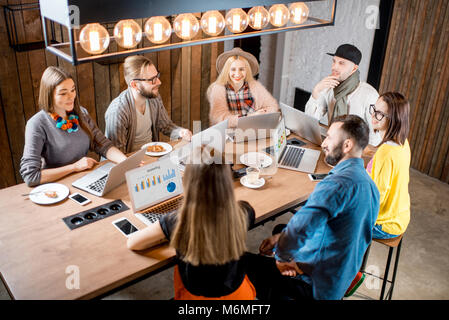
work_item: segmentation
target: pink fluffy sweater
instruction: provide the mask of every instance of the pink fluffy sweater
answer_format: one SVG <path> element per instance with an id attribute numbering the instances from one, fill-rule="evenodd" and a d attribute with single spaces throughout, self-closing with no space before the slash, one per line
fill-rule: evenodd
<path id="1" fill-rule="evenodd" d="M 228 127 L 237 127 L 238 115 L 229 110 L 226 97 L 226 91 L 225 86 L 216 83 L 212 83 L 209 87 L 207 93 L 207 97 L 210 104 L 210 112 L 209 114 L 210 124 L 213 125 L 222 121 L 228 119 Z M 277 101 L 267 90 L 261 83 L 256 80 L 248 82 L 250 91 L 254 99 L 254 106 L 255 110 L 265 109 L 267 113 L 278 112 L 279 108 Z"/>

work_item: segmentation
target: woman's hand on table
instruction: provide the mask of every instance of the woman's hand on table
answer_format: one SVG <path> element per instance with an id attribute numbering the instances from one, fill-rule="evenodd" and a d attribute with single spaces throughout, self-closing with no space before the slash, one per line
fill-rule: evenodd
<path id="1" fill-rule="evenodd" d="M 90 169 L 99 162 L 94 159 L 89 157 L 84 157 L 82 158 L 73 164 L 74 166 L 74 170 L 75 172 L 79 172 Z"/>

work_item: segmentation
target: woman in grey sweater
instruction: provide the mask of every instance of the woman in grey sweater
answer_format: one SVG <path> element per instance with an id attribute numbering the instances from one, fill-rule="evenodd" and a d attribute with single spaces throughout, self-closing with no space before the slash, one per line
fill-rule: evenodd
<path id="1" fill-rule="evenodd" d="M 86 156 L 89 150 L 93 150 L 97 153 L 116 163 L 126 160 L 126 156 L 111 143 L 98 128 L 90 117 L 86 109 L 79 106 L 76 99 L 76 91 L 75 84 L 70 75 L 57 67 L 48 67 L 45 71 L 41 80 L 39 98 L 40 111 L 27 121 L 25 133 L 25 145 L 20 167 L 20 174 L 29 187 L 45 183 L 55 181 L 71 173 L 83 171 L 91 168 L 98 163 L 95 159 Z"/>

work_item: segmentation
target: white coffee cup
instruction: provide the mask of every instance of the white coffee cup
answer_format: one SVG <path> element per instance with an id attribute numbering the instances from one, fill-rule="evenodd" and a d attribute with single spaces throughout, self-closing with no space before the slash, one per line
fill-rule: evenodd
<path id="1" fill-rule="evenodd" d="M 260 169 L 255 167 L 248 167 L 246 170 L 246 178 L 248 183 L 251 184 L 255 184 L 258 182 L 260 173 Z"/>

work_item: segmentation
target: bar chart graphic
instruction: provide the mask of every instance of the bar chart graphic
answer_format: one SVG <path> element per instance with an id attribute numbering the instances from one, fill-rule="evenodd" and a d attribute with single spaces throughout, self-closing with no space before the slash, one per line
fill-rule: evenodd
<path id="1" fill-rule="evenodd" d="M 183 192 L 182 177 L 179 171 L 171 161 L 171 158 L 164 161 L 159 161 L 127 172 L 127 181 L 131 197 L 133 202 L 133 206 L 138 210 L 145 208 L 180 194 Z"/>
<path id="2" fill-rule="evenodd" d="M 176 176 L 175 169 L 172 169 L 171 172 L 169 168 L 167 171 L 167 174 L 163 175 L 163 179 L 164 181 L 168 181 L 174 179 Z"/>
<path id="3" fill-rule="evenodd" d="M 151 177 L 146 177 L 146 178 L 140 181 L 140 183 L 137 183 L 134 188 L 136 192 L 142 191 L 149 188 L 157 186 L 157 185 L 162 183 L 161 178 L 160 176 L 153 176 L 150 178 Z"/>

